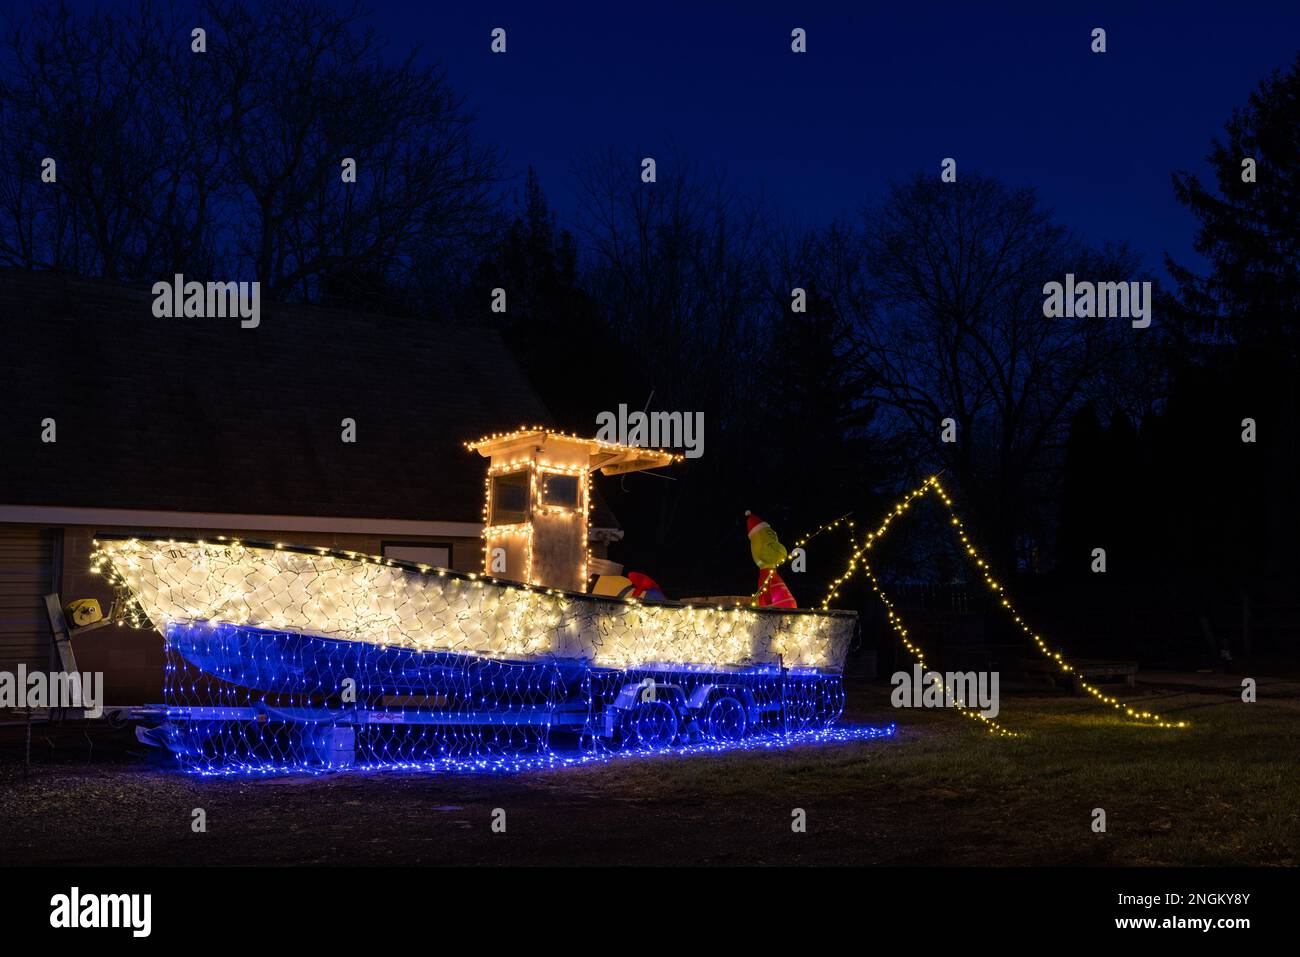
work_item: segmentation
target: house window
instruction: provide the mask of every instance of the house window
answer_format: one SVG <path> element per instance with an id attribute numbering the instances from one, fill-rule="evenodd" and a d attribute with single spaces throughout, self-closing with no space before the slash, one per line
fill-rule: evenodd
<path id="1" fill-rule="evenodd" d="M 578 476 L 568 475 L 548 474 L 544 476 L 541 500 L 542 505 L 574 509 L 578 508 L 579 484 Z"/>
<path id="2" fill-rule="evenodd" d="M 383 543 L 382 548 L 383 557 L 440 568 L 451 568 L 451 546 L 447 544 L 440 544 L 409 542 L 401 543 Z"/>
<path id="3" fill-rule="evenodd" d="M 528 521 L 529 510 L 530 477 L 527 470 L 493 475 L 491 486 L 491 512 L 489 524 L 494 526 L 520 524 Z"/>

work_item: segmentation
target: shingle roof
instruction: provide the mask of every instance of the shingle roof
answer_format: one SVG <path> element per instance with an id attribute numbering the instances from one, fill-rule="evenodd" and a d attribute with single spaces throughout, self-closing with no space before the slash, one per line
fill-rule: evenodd
<path id="1" fill-rule="evenodd" d="M 480 522 L 485 462 L 463 448 L 463 441 L 494 431 L 550 421 L 547 411 L 495 331 L 483 328 L 307 307 L 263 305 L 260 327 L 243 330 L 238 319 L 155 318 L 149 291 L 55 274 L 0 270 L 0 410 L 0 503 Z M 41 443 L 41 420 L 57 422 L 57 444 Z M 344 417 L 356 419 L 357 443 L 340 441 Z M 615 524 L 608 511 L 599 505 L 592 524 Z"/>

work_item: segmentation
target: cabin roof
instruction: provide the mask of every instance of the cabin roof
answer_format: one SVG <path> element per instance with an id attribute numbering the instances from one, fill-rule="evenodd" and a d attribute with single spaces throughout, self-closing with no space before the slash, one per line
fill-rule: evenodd
<path id="1" fill-rule="evenodd" d="M 5 346 L 0 355 L 0 504 L 482 522 L 483 464 L 464 450 L 464 438 L 507 428 L 524 418 L 545 423 L 550 414 L 497 333 L 489 328 L 318 307 L 263 305 L 260 326 L 243 330 L 237 318 L 155 318 L 149 290 L 55 273 L 0 269 L 0 320 L 5 326 Z M 596 496 L 593 500 L 592 526 L 615 527 L 618 522 Z M 47 417 L 56 421 L 57 443 L 41 442 L 42 422 Z M 356 420 L 356 443 L 341 442 L 343 418 Z"/>
<path id="2" fill-rule="evenodd" d="M 491 434 L 465 444 L 467 448 L 486 457 L 527 448 L 543 448 L 550 444 L 585 448 L 589 456 L 589 468 L 607 474 L 619 474 L 665 466 L 681 460 L 683 456 L 662 450 L 624 445 L 552 430 L 542 426 L 525 426 L 509 432 Z"/>

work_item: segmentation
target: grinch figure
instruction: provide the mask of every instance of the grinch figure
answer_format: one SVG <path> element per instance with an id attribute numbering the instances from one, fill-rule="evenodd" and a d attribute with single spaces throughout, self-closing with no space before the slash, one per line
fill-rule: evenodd
<path id="1" fill-rule="evenodd" d="M 797 604 L 793 596 L 775 569 L 787 559 L 787 552 L 775 532 L 768 524 L 747 510 L 747 528 L 752 557 L 759 570 L 759 585 L 756 604 L 763 607 L 796 608 Z"/>

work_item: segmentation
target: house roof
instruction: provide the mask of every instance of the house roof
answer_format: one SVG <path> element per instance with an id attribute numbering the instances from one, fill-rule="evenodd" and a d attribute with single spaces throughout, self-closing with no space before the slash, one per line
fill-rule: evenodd
<path id="1" fill-rule="evenodd" d="M 155 318 L 149 291 L 57 274 L 0 270 L 0 319 L 5 329 L 0 371 L 0 504 L 482 522 L 484 461 L 464 448 L 464 440 L 529 421 L 549 422 L 548 412 L 498 335 L 490 329 L 303 306 L 263 306 L 258 328 L 243 329 L 238 318 Z M 603 504 L 593 504 L 593 526 L 617 524 Z M 56 421 L 57 443 L 41 442 L 42 419 Z M 341 442 L 344 417 L 356 421 L 356 443 Z"/>

